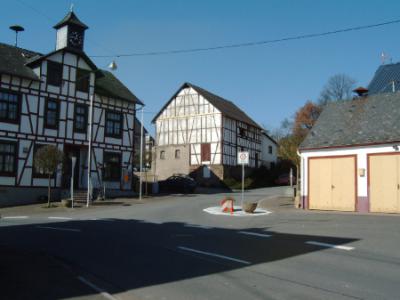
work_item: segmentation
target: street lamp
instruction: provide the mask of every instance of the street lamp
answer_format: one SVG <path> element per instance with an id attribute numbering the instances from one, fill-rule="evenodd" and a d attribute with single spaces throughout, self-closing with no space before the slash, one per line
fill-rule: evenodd
<path id="1" fill-rule="evenodd" d="M 92 120 L 93 108 L 94 95 L 95 91 L 92 92 L 94 93 L 90 95 L 89 117 L 88 123 L 89 127 L 88 140 L 88 157 L 87 178 L 87 201 L 86 206 L 89 207 L 90 200 L 90 196 L 91 174 L 91 158 L 92 138 L 92 130 L 93 124 Z M 109 67 L 109 69 L 113 71 L 117 69 L 117 65 L 116 65 L 115 61 L 112 61 L 108 67 Z"/>

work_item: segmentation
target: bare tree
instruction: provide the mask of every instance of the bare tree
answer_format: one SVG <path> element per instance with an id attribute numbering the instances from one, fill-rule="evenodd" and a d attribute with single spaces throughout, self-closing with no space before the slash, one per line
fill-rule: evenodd
<path id="1" fill-rule="evenodd" d="M 50 145 L 45 145 L 38 150 L 35 155 L 34 160 L 36 168 L 42 171 L 48 176 L 48 207 L 50 207 L 51 193 L 51 179 L 52 175 L 56 172 L 58 165 L 62 164 L 63 158 L 63 152 L 59 150 L 56 146 Z"/>
<path id="2" fill-rule="evenodd" d="M 323 88 L 320 94 L 319 100 L 319 104 L 324 105 L 329 102 L 343 100 L 350 99 L 352 94 L 352 90 L 354 89 L 356 81 L 352 78 L 345 74 L 337 74 L 330 77 L 328 81 Z"/>

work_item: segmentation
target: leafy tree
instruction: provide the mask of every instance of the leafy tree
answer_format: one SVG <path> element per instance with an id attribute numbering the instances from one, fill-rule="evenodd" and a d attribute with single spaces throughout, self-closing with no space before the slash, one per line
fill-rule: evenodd
<path id="1" fill-rule="evenodd" d="M 293 126 L 293 135 L 297 137 L 296 141 L 297 139 L 301 143 L 311 129 L 314 125 L 322 111 L 322 107 L 308 100 L 305 105 L 298 110 L 295 115 L 295 118 Z"/>
<path id="2" fill-rule="evenodd" d="M 320 93 L 319 102 L 321 105 L 325 105 L 329 102 L 350 99 L 352 94 L 352 90 L 354 89 L 356 81 L 352 78 L 345 74 L 337 74 L 330 77 Z"/>
<path id="3" fill-rule="evenodd" d="M 58 166 L 62 163 L 63 159 L 63 152 L 59 150 L 56 146 L 50 145 L 45 145 L 38 150 L 35 155 L 34 160 L 36 168 L 42 170 L 48 177 L 48 207 L 50 207 L 51 195 L 51 179 L 52 175 L 56 172 Z"/>

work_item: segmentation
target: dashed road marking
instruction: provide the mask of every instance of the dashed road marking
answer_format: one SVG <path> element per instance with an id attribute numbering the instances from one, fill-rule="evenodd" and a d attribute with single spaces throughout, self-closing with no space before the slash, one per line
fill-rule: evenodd
<path id="1" fill-rule="evenodd" d="M 80 229 L 64 228 L 55 227 L 41 226 L 37 226 L 37 228 L 46 229 L 56 230 L 63 231 L 77 232 L 81 232 L 81 230 Z"/>
<path id="2" fill-rule="evenodd" d="M 253 236 L 268 238 L 273 236 L 269 234 L 264 234 L 258 233 L 247 231 L 240 231 L 237 233 L 241 234 Z"/>
<path id="3" fill-rule="evenodd" d="M 65 220 L 71 220 L 74 218 L 68 217 L 60 217 L 54 216 L 56 217 L 51 216 L 49 217 L 48 218 L 48 219 L 52 219 Z"/>
<path id="4" fill-rule="evenodd" d="M 349 251 L 356 249 L 354 247 L 338 245 L 333 244 L 325 243 L 314 241 L 307 241 L 306 244 L 314 245 L 324 247 L 337 249 Z"/>
<path id="5" fill-rule="evenodd" d="M 30 217 L 27 216 L 6 216 L 1 218 L 5 219 L 26 219 Z"/>
<path id="6" fill-rule="evenodd" d="M 206 229 L 210 229 L 213 227 L 205 225 L 189 224 L 185 224 L 184 227 L 197 228 Z"/>
<path id="7" fill-rule="evenodd" d="M 195 253 L 200 254 L 211 256 L 219 258 L 236 262 L 243 264 L 249 265 L 252 264 L 248 261 L 243 260 L 227 256 L 215 253 L 198 250 L 182 246 L 178 246 L 177 248 L 181 250 L 187 251 Z"/>
<path id="8" fill-rule="evenodd" d="M 83 277 L 81 276 L 76 277 L 82 282 L 88 286 L 90 287 L 101 295 L 105 298 L 111 300 L 116 300 L 118 299 L 114 297 L 103 289 L 97 286 Z"/>

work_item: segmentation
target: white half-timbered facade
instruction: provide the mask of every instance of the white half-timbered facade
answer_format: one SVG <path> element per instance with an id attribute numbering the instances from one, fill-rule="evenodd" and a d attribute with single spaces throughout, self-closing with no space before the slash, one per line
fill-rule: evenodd
<path id="1" fill-rule="evenodd" d="M 65 160 L 51 181 L 55 191 L 69 190 L 72 176 L 74 174 L 74 189 L 87 189 L 88 176 L 89 114 L 92 113 L 92 135 L 91 184 L 94 189 L 101 189 L 105 184 L 107 191 L 132 191 L 131 179 L 134 143 L 134 124 L 136 105 L 142 103 L 110 72 L 98 69 L 83 51 L 84 35 L 87 26 L 80 22 L 74 13 L 70 12 L 63 20 L 54 27 L 57 31 L 56 50 L 46 55 L 0 43 L 0 205 L 32 201 L 43 194 L 43 188 L 47 186 L 48 181 L 34 165 L 34 153 L 43 145 L 50 144 L 55 145 L 64 152 Z M 71 157 L 76 157 L 76 166 L 72 175 Z M 92 98 L 93 102 L 92 110 L 90 103 Z"/>
<path id="2" fill-rule="evenodd" d="M 250 155 L 249 167 L 254 168 L 260 166 L 261 140 L 261 128 L 249 117 L 233 103 L 190 83 L 185 83 L 166 104 L 153 120 L 156 126 L 156 158 L 155 173 L 160 181 L 176 173 L 191 174 L 199 181 L 212 181 L 221 180 L 229 176 L 231 171 L 237 164 L 237 151 L 249 151 Z"/>

